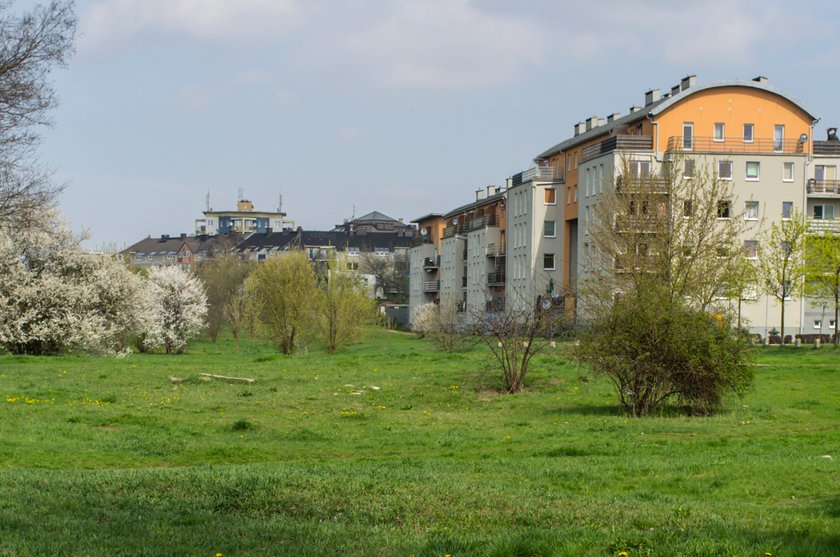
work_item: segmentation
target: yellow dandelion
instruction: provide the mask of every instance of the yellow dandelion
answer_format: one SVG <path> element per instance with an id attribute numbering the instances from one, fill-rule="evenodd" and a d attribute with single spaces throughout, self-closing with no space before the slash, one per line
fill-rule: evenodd
<path id="1" fill-rule="evenodd" d="M 622 551 L 617 554 L 618 556 L 619 557 L 628 557 L 628 555 L 629 555 L 627 551 Z"/>

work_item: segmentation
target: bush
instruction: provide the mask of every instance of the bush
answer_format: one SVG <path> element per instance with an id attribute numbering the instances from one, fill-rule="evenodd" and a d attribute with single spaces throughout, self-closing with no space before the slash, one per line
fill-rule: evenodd
<path id="1" fill-rule="evenodd" d="M 747 338 L 731 327 L 727 318 L 688 308 L 684 303 L 672 301 L 668 297 L 650 294 L 642 300 L 636 298 L 620 299 L 585 332 L 574 350 L 575 359 L 591 365 L 596 373 L 607 376 L 614 384 L 623 408 L 634 417 L 647 415 L 666 404 L 677 404 L 690 413 L 708 414 L 720 409 L 727 394 L 742 395 L 752 385 L 753 373 L 747 362 L 749 355 Z"/>

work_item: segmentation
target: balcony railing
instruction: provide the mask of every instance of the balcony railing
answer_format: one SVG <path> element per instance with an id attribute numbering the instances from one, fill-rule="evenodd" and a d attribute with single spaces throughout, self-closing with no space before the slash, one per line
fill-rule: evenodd
<path id="1" fill-rule="evenodd" d="M 835 196 L 840 195 L 840 180 L 823 180 L 809 179 L 807 183 L 807 194 L 810 195 L 820 196 L 824 195 Z"/>
<path id="2" fill-rule="evenodd" d="M 818 234 L 827 232 L 840 233 L 840 219 L 815 219 L 810 221 L 809 232 Z"/>
<path id="3" fill-rule="evenodd" d="M 440 255 L 435 257 L 429 257 L 425 258 L 423 266 L 424 270 L 428 271 L 432 271 L 439 268 L 440 262 Z"/>
<path id="4" fill-rule="evenodd" d="M 440 289 L 440 280 L 436 280 L 432 281 L 423 281 L 423 292 L 438 292 Z"/>
<path id="5" fill-rule="evenodd" d="M 815 155 L 836 155 L 840 156 L 840 141 L 834 140 L 829 140 L 827 141 L 814 141 L 814 145 L 813 150 Z"/>
<path id="6" fill-rule="evenodd" d="M 411 247 L 417 247 L 426 244 L 430 244 L 434 243 L 433 239 L 427 235 L 420 235 L 412 238 L 411 243 Z"/>
<path id="7" fill-rule="evenodd" d="M 564 182 L 564 168 L 558 167 L 544 166 L 546 167 L 534 167 L 516 174 L 512 176 L 512 186 L 534 181 Z"/>
<path id="8" fill-rule="evenodd" d="M 651 177 L 632 177 L 626 180 L 624 176 L 618 176 L 616 179 L 616 192 L 621 193 L 645 193 L 668 194 L 670 185 L 667 179 Z"/>
<path id="9" fill-rule="evenodd" d="M 487 300 L 485 304 L 485 310 L 489 312 L 499 312 L 504 311 L 505 305 L 505 300 L 502 298 Z"/>
<path id="10" fill-rule="evenodd" d="M 653 147 L 652 136 L 632 135 L 615 135 L 604 140 L 596 144 L 588 146 L 582 150 L 582 161 L 586 161 L 616 150 L 643 151 L 650 151 Z"/>
<path id="11" fill-rule="evenodd" d="M 487 244 L 486 249 L 486 256 L 499 258 L 500 257 L 505 257 L 505 246 L 504 242 L 498 243 L 500 244 L 492 243 Z"/>
<path id="12" fill-rule="evenodd" d="M 647 232 L 654 231 L 663 225 L 663 219 L 652 215 L 621 215 L 616 217 L 615 221 L 616 231 L 621 232 L 633 231 L 636 232 Z"/>
<path id="13" fill-rule="evenodd" d="M 495 272 L 493 273 L 488 273 L 487 278 L 487 285 L 490 287 L 497 287 L 505 285 L 505 273 L 501 272 Z"/>
<path id="14" fill-rule="evenodd" d="M 482 217 L 476 218 L 465 223 L 465 231 L 471 231 L 481 229 L 490 226 L 496 226 L 497 222 L 496 215 L 494 214 L 490 214 Z"/>
<path id="15" fill-rule="evenodd" d="M 800 154 L 804 152 L 804 144 L 797 139 L 788 139 L 780 140 L 764 138 L 756 138 L 751 142 L 746 142 L 740 137 L 727 137 L 719 140 L 712 137 L 695 137 L 688 141 L 679 136 L 673 136 L 669 138 L 667 150 L 671 151 L 734 154 Z"/>

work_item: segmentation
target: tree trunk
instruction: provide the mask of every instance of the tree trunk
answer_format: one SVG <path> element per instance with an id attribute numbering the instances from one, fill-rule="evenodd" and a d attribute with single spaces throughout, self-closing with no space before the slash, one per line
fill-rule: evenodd
<path id="1" fill-rule="evenodd" d="M 784 347 L 785 341 L 785 332 L 784 334 L 785 326 L 785 298 L 784 293 L 781 300 L 781 312 L 780 335 L 781 339 L 779 344 Z"/>

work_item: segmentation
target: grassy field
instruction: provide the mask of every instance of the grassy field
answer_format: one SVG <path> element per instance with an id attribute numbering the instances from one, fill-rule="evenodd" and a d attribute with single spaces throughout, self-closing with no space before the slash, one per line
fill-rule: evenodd
<path id="1" fill-rule="evenodd" d="M 482 349 L 454 355 L 441 355 L 428 343 L 400 333 L 377 331 L 363 343 L 331 358 L 315 352 L 286 358 L 259 342 L 244 343 L 239 350 L 229 341 L 193 344 L 187 356 L 133 355 L 125 359 L 0 357 L 0 555 L 345 556 L 539 556 L 543 555 L 642 556 L 837 556 L 840 552 L 840 355 L 831 348 L 759 349 L 755 388 L 744 400 L 733 400 L 726 413 L 710 418 L 662 417 L 630 420 L 619 413 L 610 384 L 563 360 L 561 348 L 535 360 L 525 394 L 497 395 L 497 380 Z M 201 372 L 256 378 L 251 385 L 199 380 Z M 170 375 L 186 379 L 172 384 Z"/>

